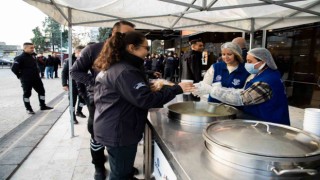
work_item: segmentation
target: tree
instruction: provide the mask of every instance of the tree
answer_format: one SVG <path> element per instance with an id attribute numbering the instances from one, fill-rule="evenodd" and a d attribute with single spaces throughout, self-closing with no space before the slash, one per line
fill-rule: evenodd
<path id="1" fill-rule="evenodd" d="M 38 26 L 36 28 L 32 30 L 34 34 L 34 36 L 31 40 L 35 47 L 36 52 L 43 52 L 45 49 L 46 44 L 45 39 L 45 35 L 44 37 L 40 30 Z"/>
<path id="2" fill-rule="evenodd" d="M 97 39 L 99 42 L 103 42 L 110 36 L 112 32 L 112 28 L 101 28 L 101 26 L 98 30 L 99 34 L 98 33 Z"/>
<path id="3" fill-rule="evenodd" d="M 62 44 L 63 42 L 62 47 L 67 48 L 68 46 L 68 33 L 69 31 L 63 28 L 62 37 L 62 42 L 63 40 Z"/>
<path id="4" fill-rule="evenodd" d="M 72 46 L 75 47 L 76 47 L 81 44 L 81 39 L 79 34 L 73 33 L 72 36 Z"/>
<path id="5" fill-rule="evenodd" d="M 59 48 L 65 47 L 67 47 L 63 45 L 67 43 L 65 43 L 61 44 L 61 36 L 63 42 L 67 42 L 68 36 L 68 30 L 64 30 L 62 33 L 61 27 L 62 26 L 53 19 L 49 17 L 46 17 L 44 22 L 43 23 L 44 31 L 46 35 L 46 37 L 50 39 L 50 43 L 52 47 L 52 51 L 54 51 L 55 46 Z"/>
<path id="6" fill-rule="evenodd" d="M 54 51 L 55 47 L 61 48 L 64 47 L 66 48 L 68 45 L 68 30 L 65 29 L 61 30 L 61 25 L 59 24 L 51 18 L 50 17 L 46 17 L 42 24 L 43 30 L 38 27 L 32 30 L 34 34 L 34 36 L 31 40 L 35 46 L 36 50 L 40 52 L 41 51 L 45 51 L 48 47 L 52 46 L 52 50 Z M 62 45 L 61 42 L 61 36 L 62 38 Z"/>

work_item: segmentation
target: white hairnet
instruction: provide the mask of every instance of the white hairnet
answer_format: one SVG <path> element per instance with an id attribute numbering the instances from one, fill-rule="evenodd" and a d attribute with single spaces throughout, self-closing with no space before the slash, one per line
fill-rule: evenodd
<path id="1" fill-rule="evenodd" d="M 275 63 L 273 58 L 271 54 L 268 49 L 262 48 L 255 48 L 251 50 L 247 53 L 261 60 L 266 62 L 267 66 L 272 69 L 275 70 L 277 69 L 277 65 Z"/>
<path id="2" fill-rule="evenodd" d="M 241 62 L 239 63 L 243 63 L 242 55 L 240 54 L 242 54 L 242 50 L 241 50 L 240 46 L 235 43 L 231 42 L 227 42 L 221 45 L 221 50 L 225 48 L 226 48 L 232 51 L 237 57 L 237 59 Z"/>

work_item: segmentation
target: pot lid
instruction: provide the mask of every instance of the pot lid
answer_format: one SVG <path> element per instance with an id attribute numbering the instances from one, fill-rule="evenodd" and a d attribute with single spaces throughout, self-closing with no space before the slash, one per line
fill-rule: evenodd
<path id="1" fill-rule="evenodd" d="M 217 121 L 209 124 L 203 133 L 203 137 L 205 138 L 206 142 L 211 144 L 213 143 L 226 148 L 236 151 L 248 154 L 265 156 L 280 157 L 306 157 L 320 154 L 320 138 L 314 135 L 299 129 L 284 125 L 259 121 L 243 120 L 227 120 L 223 121 Z"/>
<path id="2" fill-rule="evenodd" d="M 237 109 L 231 106 L 225 104 L 219 103 L 213 103 L 201 101 L 199 102 L 191 101 L 187 101 L 185 102 L 181 102 L 172 104 L 168 106 L 169 111 L 172 112 L 183 115 L 195 116 L 200 117 L 220 117 L 234 115 L 239 111 Z"/>

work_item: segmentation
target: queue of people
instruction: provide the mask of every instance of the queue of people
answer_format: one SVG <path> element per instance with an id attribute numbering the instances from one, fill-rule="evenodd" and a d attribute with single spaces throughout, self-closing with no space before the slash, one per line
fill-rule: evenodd
<path id="1" fill-rule="evenodd" d="M 86 46 L 82 51 L 81 55 L 77 61 L 75 62 L 70 71 L 70 76 L 76 81 L 85 84 L 87 89 L 86 104 L 89 111 L 88 124 L 88 130 L 91 136 L 90 142 L 90 147 L 92 162 L 95 168 L 94 179 L 106 179 L 107 171 L 104 165 L 107 159 L 104 153 L 105 145 L 97 141 L 94 130 L 94 126 L 95 112 L 96 108 L 94 100 L 94 92 L 95 78 L 99 72 L 97 69 L 93 69 L 93 65 L 100 53 L 103 48 L 105 42 L 101 42 Z M 115 23 L 112 29 L 112 37 L 118 32 L 123 33 L 134 31 L 135 25 L 127 21 L 120 21 Z M 130 177 L 134 176 L 136 170 L 133 167 L 131 170 Z"/>
<path id="2" fill-rule="evenodd" d="M 177 54 L 172 52 L 167 53 L 169 54 L 158 54 L 154 53 L 150 55 L 149 53 L 144 59 L 144 66 L 147 71 L 151 71 L 160 73 L 162 77 L 163 78 L 169 81 L 174 82 L 178 82 L 179 70 L 179 58 Z M 148 77 L 152 79 L 157 78 L 158 77 L 152 76 Z"/>
<path id="3" fill-rule="evenodd" d="M 41 78 L 51 79 L 55 78 L 59 78 L 58 73 L 58 69 L 61 65 L 61 61 L 60 60 L 55 52 L 52 53 L 52 54 L 47 57 L 44 56 L 43 53 L 39 53 L 36 58 L 37 64 Z"/>
<path id="4" fill-rule="evenodd" d="M 89 110 L 88 125 L 88 130 L 91 136 L 90 147 L 92 162 L 95 167 L 94 179 L 105 179 L 108 174 L 104 165 L 107 160 L 104 151 L 106 148 L 111 171 L 109 175 L 109 180 L 136 179 L 134 176 L 137 170 L 134 166 L 138 143 L 142 138 L 147 119 L 148 109 L 161 107 L 179 94 L 190 91 L 196 97 L 209 94 L 208 102 L 220 102 L 235 106 L 261 120 L 276 123 L 290 125 L 288 105 L 280 74 L 270 52 L 264 48 L 256 48 L 249 51 L 239 45 L 241 38 L 221 45 L 221 62 L 212 64 L 202 79 L 201 73 L 202 53 L 204 45 L 201 39 L 197 39 L 190 42 L 191 48 L 179 59 L 176 54 L 160 55 L 155 54 L 149 55 L 149 48 L 146 37 L 135 30 L 135 25 L 127 21 L 118 21 L 113 27 L 111 37 L 104 42 L 76 47 L 73 56 L 69 60 L 73 65 L 70 69 L 70 74 L 73 81 L 73 106 L 75 106 L 77 96 L 80 103 L 86 104 Z M 41 69 L 35 62 L 34 45 L 28 42 L 24 46 L 24 53 L 15 60 L 12 70 L 21 81 L 24 92 L 23 99 L 27 110 L 31 115 L 32 111 L 29 100 L 32 87 L 38 92 L 41 110 L 53 109 L 44 104 L 44 89 L 41 80 L 44 76 L 43 69 L 45 69 L 48 78 L 53 78 L 50 61 L 41 54 L 37 58 L 38 64 L 42 64 Z M 69 91 L 69 62 L 65 61 L 62 73 L 62 86 L 65 91 Z M 162 74 L 165 79 L 176 83 L 157 86 L 149 84 L 148 78 L 159 78 Z M 193 80 L 194 84 L 189 82 L 178 82 L 174 79 L 179 63 L 180 78 Z M 74 124 L 78 124 L 75 115 L 81 112 L 82 106 L 78 105 L 77 112 L 73 112 Z"/>

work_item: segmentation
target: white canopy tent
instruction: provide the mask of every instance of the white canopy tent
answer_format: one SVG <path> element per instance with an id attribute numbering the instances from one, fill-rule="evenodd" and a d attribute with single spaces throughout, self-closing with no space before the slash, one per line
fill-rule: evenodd
<path id="1" fill-rule="evenodd" d="M 59 23 L 68 26 L 112 27 L 114 23 L 120 19 L 127 20 L 133 22 L 138 29 L 159 29 L 182 30 L 221 32 L 247 32 L 251 33 L 250 42 L 250 49 L 252 45 L 253 32 L 260 30 L 274 29 L 316 22 L 320 22 L 320 0 L 133 0 L 93 0 L 89 1 L 85 0 L 23 0 L 31 5 L 36 7 Z M 263 47 L 265 44 L 265 35 L 263 41 Z"/>
<path id="2" fill-rule="evenodd" d="M 114 23 L 120 20 L 127 20 L 133 22 L 138 29 L 160 29 L 183 30 L 220 32 L 250 32 L 250 49 L 252 44 L 253 33 L 258 30 L 264 30 L 263 47 L 265 43 L 265 30 L 298 25 L 316 22 L 320 22 L 320 0 L 89 0 L 24 0 L 24 1 L 40 10 L 61 24 L 69 27 L 69 57 L 71 57 L 72 48 L 71 45 L 71 26 L 78 26 L 105 27 L 112 27 Z M 72 137 L 73 135 L 73 123 L 72 125 Z"/>
<path id="3" fill-rule="evenodd" d="M 320 21 L 320 0 L 133 0 L 93 0 L 89 1 L 85 0 L 23 0 L 36 7 L 46 14 L 54 19 L 61 24 L 65 25 L 80 26 L 112 27 L 114 23 L 120 19 L 128 20 L 136 24 L 139 29 L 162 29 L 185 30 L 225 32 L 250 32 L 259 30 L 280 28 L 284 27 L 316 22 Z"/>

